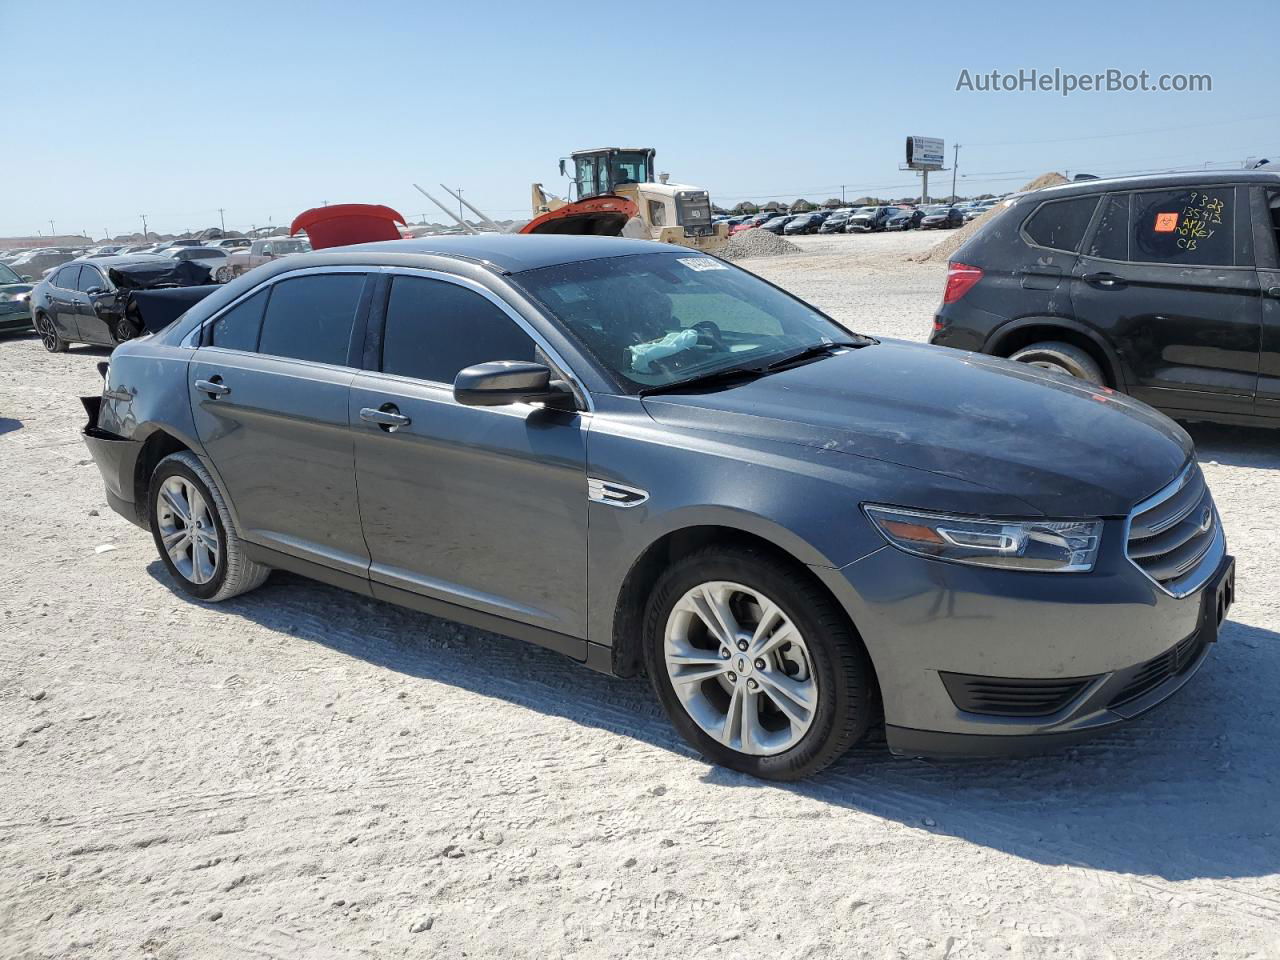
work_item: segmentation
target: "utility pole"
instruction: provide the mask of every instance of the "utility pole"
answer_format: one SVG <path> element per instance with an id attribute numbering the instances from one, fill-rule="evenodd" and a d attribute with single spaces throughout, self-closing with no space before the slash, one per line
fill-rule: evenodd
<path id="1" fill-rule="evenodd" d="M 220 215 L 220 219 L 221 231 L 225 234 L 225 223 L 224 208 L 217 208 Z"/>
<path id="2" fill-rule="evenodd" d="M 846 185 L 841 184 L 841 202 L 843 207 L 846 201 L 845 200 L 845 193 Z"/>
<path id="3" fill-rule="evenodd" d="M 54 221 L 49 219 L 50 229 L 50 236 L 56 236 L 56 231 L 54 227 Z"/>
<path id="4" fill-rule="evenodd" d="M 956 200 L 956 178 L 958 167 L 958 152 L 961 146 L 958 142 L 953 145 L 954 152 L 953 157 L 953 178 L 951 200 L 953 204 Z"/>
<path id="5" fill-rule="evenodd" d="M 148 239 L 147 220 L 145 214 L 140 214 L 143 230 L 143 238 L 144 242 Z"/>

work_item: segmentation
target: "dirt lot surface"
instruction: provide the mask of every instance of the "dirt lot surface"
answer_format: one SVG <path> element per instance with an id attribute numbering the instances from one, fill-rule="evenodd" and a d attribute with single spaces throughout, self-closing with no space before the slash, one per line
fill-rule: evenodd
<path id="1" fill-rule="evenodd" d="M 277 573 L 264 589 L 215 607 L 189 602 L 171 588 L 149 538 L 106 508 L 98 474 L 79 438 L 79 394 L 98 392 L 97 350 L 49 356 L 32 336 L 0 342 L 0 957 L 139 958 L 299 957 L 934 958 L 1280 958 L 1280 564 L 1276 564 L 1280 463 L 1275 434 L 1200 427 L 1193 429 L 1238 562 L 1238 602 L 1204 670 L 1176 699 L 1122 731 L 1053 756 L 1004 762 L 900 762 L 871 742 L 810 783 L 775 787 L 707 766 L 676 739 L 645 682 L 607 679 L 548 652 Z M 934 236 L 802 237 L 808 255 L 745 263 L 862 331 L 923 339 L 940 294 L 943 266 L 902 262 Z"/>

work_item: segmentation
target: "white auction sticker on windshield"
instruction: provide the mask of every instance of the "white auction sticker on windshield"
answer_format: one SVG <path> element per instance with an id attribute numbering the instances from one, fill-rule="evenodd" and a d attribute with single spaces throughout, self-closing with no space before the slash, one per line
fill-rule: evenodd
<path id="1" fill-rule="evenodd" d="M 678 258 L 679 262 L 696 271 L 721 270 L 726 270 L 727 266 L 721 262 L 711 257 L 694 257 L 692 258 Z"/>

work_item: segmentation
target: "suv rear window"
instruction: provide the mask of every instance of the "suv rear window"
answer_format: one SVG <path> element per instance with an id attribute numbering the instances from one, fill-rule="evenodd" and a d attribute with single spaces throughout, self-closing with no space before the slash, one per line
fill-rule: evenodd
<path id="1" fill-rule="evenodd" d="M 1024 225 L 1025 232 L 1038 246 L 1077 253 L 1098 202 L 1097 196 L 1082 197 L 1046 202 L 1037 209 Z"/>
<path id="2" fill-rule="evenodd" d="M 353 325 L 365 281 L 363 273 L 334 273 L 310 275 L 283 280 L 273 286 L 264 319 L 258 350 L 261 354 L 336 365 L 346 365 Z"/>
<path id="3" fill-rule="evenodd" d="M 1234 186 L 1217 187 L 1134 193 L 1130 256 L 1133 261 L 1220 266 L 1234 266 Z"/>

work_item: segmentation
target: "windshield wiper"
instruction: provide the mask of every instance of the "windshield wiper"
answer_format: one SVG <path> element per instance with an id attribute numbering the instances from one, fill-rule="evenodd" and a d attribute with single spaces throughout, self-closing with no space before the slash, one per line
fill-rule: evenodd
<path id="1" fill-rule="evenodd" d="M 682 392 L 686 390 L 710 386 L 727 386 L 756 379 L 770 372 L 767 367 L 732 367 L 715 371 L 666 384 L 643 388 L 637 394 L 642 397 L 666 393 Z"/>
<path id="2" fill-rule="evenodd" d="M 841 342 L 826 342 L 810 346 L 794 354 L 783 357 L 768 364 L 764 369 L 771 372 L 808 360 L 829 355 L 835 350 L 845 348 L 855 348 L 865 346 L 868 342 L 839 341 Z"/>

